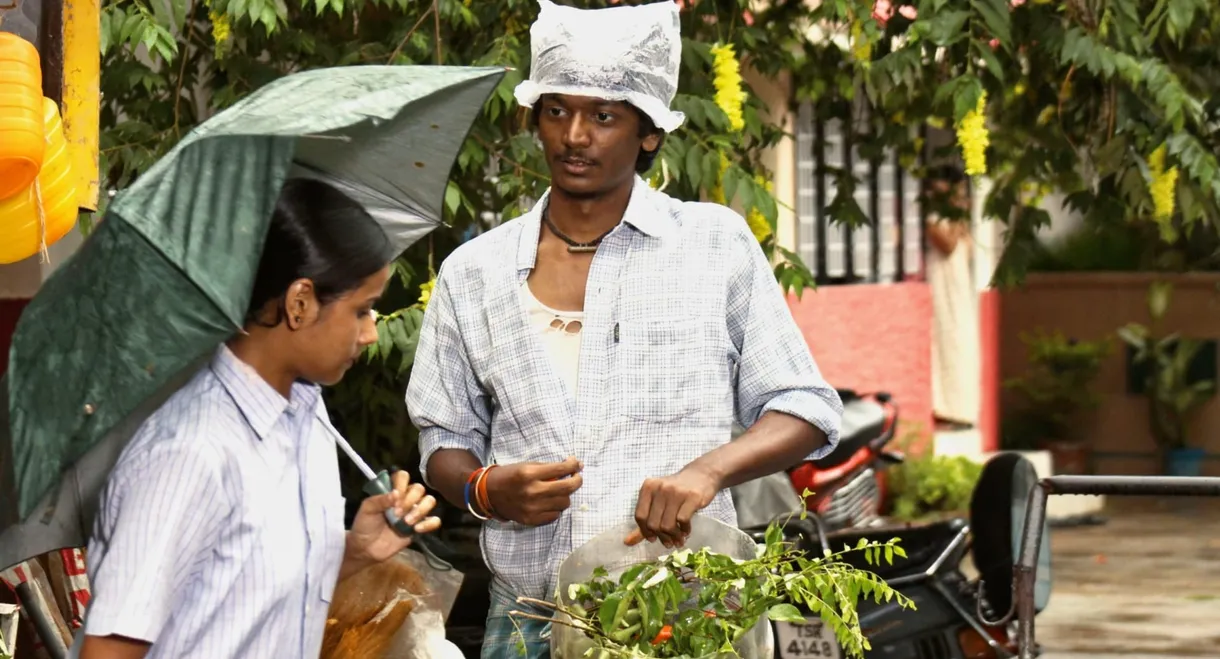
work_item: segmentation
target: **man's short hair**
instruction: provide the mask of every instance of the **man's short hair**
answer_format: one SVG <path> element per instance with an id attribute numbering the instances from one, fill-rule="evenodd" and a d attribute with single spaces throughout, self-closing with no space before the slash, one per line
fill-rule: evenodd
<path id="1" fill-rule="evenodd" d="M 652 119 L 646 114 L 630 103 L 623 102 L 636 113 L 639 118 L 639 126 L 638 137 L 644 138 L 657 133 L 660 137 L 657 148 L 653 151 L 649 151 L 641 147 L 635 166 L 635 171 L 641 175 L 650 170 L 660 152 L 664 142 L 665 133 L 657 127 Z M 536 130 L 539 124 L 540 118 L 542 99 L 531 108 L 530 118 L 531 126 Z"/>

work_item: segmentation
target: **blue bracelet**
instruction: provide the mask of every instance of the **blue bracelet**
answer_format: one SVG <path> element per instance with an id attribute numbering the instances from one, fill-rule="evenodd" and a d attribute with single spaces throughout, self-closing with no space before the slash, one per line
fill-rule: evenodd
<path id="1" fill-rule="evenodd" d="M 471 503 L 471 493 L 472 483 L 468 478 L 468 480 L 464 487 L 464 502 L 468 511 L 476 518 L 482 521 L 487 521 L 488 517 L 479 514 L 474 508 Z"/>

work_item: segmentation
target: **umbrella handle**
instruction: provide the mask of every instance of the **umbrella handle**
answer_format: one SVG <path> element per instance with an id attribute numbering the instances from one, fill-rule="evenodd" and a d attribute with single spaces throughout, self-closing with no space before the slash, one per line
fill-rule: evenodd
<path id="1" fill-rule="evenodd" d="M 385 518 L 390 527 L 403 537 L 413 537 L 413 545 L 423 553 L 429 565 L 434 569 L 441 571 L 448 571 L 453 569 L 452 565 L 438 556 L 432 546 L 435 542 L 433 538 L 417 535 L 412 527 L 406 523 L 404 519 L 395 515 L 393 508 L 387 508 L 384 513 Z M 362 489 L 367 495 L 372 496 L 386 494 L 392 491 L 390 476 L 386 470 L 381 470 L 374 479 L 368 480 Z"/>
<path id="2" fill-rule="evenodd" d="M 368 481 L 362 489 L 368 496 L 376 496 L 390 493 L 392 489 L 390 478 L 387 471 L 383 470 L 378 473 L 376 478 Z M 415 535 L 412 527 L 406 523 L 404 519 L 395 515 L 393 508 L 387 508 L 384 513 L 387 522 L 400 536 L 409 537 Z"/>

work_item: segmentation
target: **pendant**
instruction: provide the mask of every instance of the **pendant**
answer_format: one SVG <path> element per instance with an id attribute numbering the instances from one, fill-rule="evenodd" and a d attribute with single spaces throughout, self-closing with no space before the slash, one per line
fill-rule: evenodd
<path id="1" fill-rule="evenodd" d="M 567 250 L 571 253 L 591 253 L 596 252 L 598 248 L 597 245 L 568 245 Z"/>

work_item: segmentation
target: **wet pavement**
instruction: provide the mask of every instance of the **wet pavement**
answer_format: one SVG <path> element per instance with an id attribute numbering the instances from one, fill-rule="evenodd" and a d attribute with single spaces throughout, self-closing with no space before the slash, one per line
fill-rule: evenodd
<path id="1" fill-rule="evenodd" d="M 1054 583 L 1050 607 L 1037 617 L 1037 639 L 1044 649 L 1044 659 L 1102 659 L 1220 657 L 1220 499 L 1169 499 L 1162 501 L 1112 498 L 1105 512 L 1106 524 L 1052 529 Z"/>

